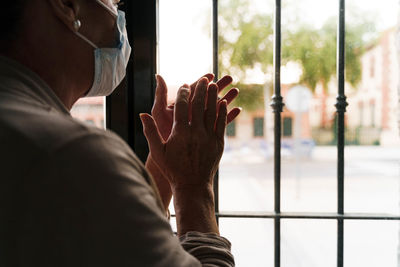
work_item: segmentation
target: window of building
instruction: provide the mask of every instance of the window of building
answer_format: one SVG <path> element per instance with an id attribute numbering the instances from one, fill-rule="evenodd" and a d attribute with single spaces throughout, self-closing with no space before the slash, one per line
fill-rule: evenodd
<path id="1" fill-rule="evenodd" d="M 364 126 L 364 106 L 363 102 L 360 102 L 359 105 L 359 125 L 360 127 Z"/>
<path id="2" fill-rule="evenodd" d="M 260 117 L 258 117 L 253 119 L 253 136 L 256 137 L 263 137 L 264 135 L 264 118 Z"/>
<path id="3" fill-rule="evenodd" d="M 236 135 L 236 122 L 234 121 L 228 125 L 226 129 L 226 135 L 229 137 L 235 137 Z"/>
<path id="4" fill-rule="evenodd" d="M 376 110 L 375 103 L 373 100 L 370 104 L 370 109 L 371 123 L 371 127 L 375 127 L 375 114 Z"/>
<path id="5" fill-rule="evenodd" d="M 370 60 L 370 77 L 373 78 L 375 74 L 375 58 L 372 56 Z"/>
<path id="6" fill-rule="evenodd" d="M 78 101 L 73 107 L 71 111 L 71 115 L 75 118 L 100 128 L 105 128 L 104 122 L 105 107 L 104 106 L 105 101 L 105 97 L 92 97 L 88 98 L 83 98 Z"/>
<path id="7" fill-rule="evenodd" d="M 292 123 L 293 121 L 291 117 L 284 117 L 283 120 L 283 136 L 286 137 L 291 137 L 292 135 Z"/>

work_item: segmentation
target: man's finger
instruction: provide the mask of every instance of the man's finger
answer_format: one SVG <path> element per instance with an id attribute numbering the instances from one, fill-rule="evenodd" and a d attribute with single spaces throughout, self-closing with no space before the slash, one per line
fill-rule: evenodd
<path id="1" fill-rule="evenodd" d="M 209 73 L 207 74 L 206 74 L 201 77 L 195 82 L 190 85 L 191 90 L 195 89 L 195 86 L 196 88 L 198 82 L 203 78 L 207 78 L 210 83 L 214 78 L 214 74 L 210 73 Z"/>
<path id="2" fill-rule="evenodd" d="M 154 107 L 154 108 L 161 109 L 165 109 L 167 106 L 168 91 L 167 86 L 165 81 L 162 77 L 161 75 L 156 75 L 156 79 L 157 83 L 155 96 Z"/>
<path id="3" fill-rule="evenodd" d="M 193 127 L 198 129 L 203 127 L 204 129 L 204 118 L 205 104 L 205 100 L 207 92 L 208 84 L 208 79 L 206 78 L 201 78 L 196 87 L 195 94 L 192 101 L 192 118 L 191 122 Z"/>
<path id="4" fill-rule="evenodd" d="M 227 104 L 226 100 L 225 100 L 221 102 L 219 106 L 218 117 L 216 123 L 216 135 L 218 139 L 222 139 L 224 138 L 225 130 L 227 123 Z"/>
<path id="5" fill-rule="evenodd" d="M 227 75 L 221 78 L 221 79 L 217 81 L 218 89 L 219 87 L 219 92 L 220 92 L 226 88 L 226 87 L 232 83 L 233 79 L 231 76 Z"/>
<path id="6" fill-rule="evenodd" d="M 210 73 L 204 75 L 195 82 L 191 84 L 190 88 L 191 90 L 190 98 L 190 102 L 192 102 L 193 97 L 195 93 L 196 87 L 198 83 L 201 79 L 206 78 L 208 79 L 208 83 L 209 82 L 213 81 L 214 77 L 215 77 L 214 74 Z"/>
<path id="7" fill-rule="evenodd" d="M 162 154 L 163 150 L 163 144 L 162 139 L 155 122 L 153 118 L 153 117 L 148 114 L 140 114 L 140 118 L 142 122 L 144 134 L 148 142 L 149 147 L 153 156 L 155 159 L 159 159 Z"/>
<path id="8" fill-rule="evenodd" d="M 233 88 L 227 92 L 219 101 L 221 101 L 226 100 L 228 105 L 239 95 L 239 89 L 235 88 Z"/>
<path id="9" fill-rule="evenodd" d="M 227 118 L 227 124 L 231 123 L 241 112 L 243 110 L 240 108 L 235 108 L 233 109 L 228 113 Z"/>
<path id="10" fill-rule="evenodd" d="M 207 102 L 207 106 L 205 120 L 205 124 L 207 131 L 208 131 L 212 133 L 214 130 L 216 118 L 217 98 L 218 86 L 214 83 L 209 86 L 208 91 Z"/>
<path id="11" fill-rule="evenodd" d="M 190 94 L 189 90 L 189 86 L 185 83 L 178 91 L 175 105 L 174 106 L 174 124 L 183 125 L 188 125 L 189 121 L 188 115 L 189 111 L 189 94 Z"/>

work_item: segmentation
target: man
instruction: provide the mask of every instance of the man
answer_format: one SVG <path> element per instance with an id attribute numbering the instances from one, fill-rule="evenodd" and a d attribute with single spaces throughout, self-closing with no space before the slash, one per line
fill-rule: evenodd
<path id="1" fill-rule="evenodd" d="M 217 101 L 217 92 L 231 82 L 229 76 L 216 84 L 208 84 L 213 76 L 207 75 L 191 86 L 185 85 L 180 89 L 173 109 L 165 106 L 166 85 L 158 76 L 157 99 L 153 115 L 141 114 L 151 153 L 146 169 L 123 141 L 113 133 L 90 127 L 71 118 L 69 111 L 78 99 L 85 96 L 108 96 L 123 79 L 131 50 L 126 34 L 124 13 L 118 10 L 118 1 L 104 0 L 16 0 L 3 3 L 1 13 L 0 68 L 0 160 L 1 164 L 0 185 L 0 266 L 234 266 L 229 241 L 219 236 L 218 227 L 215 221 L 212 181 L 223 150 L 223 137 L 226 123 L 238 115 L 241 110 L 235 109 L 228 114 L 227 105 L 237 94 L 237 90 L 230 91 L 223 101 Z M 179 239 L 174 236 L 165 214 L 165 205 L 169 202 L 171 191 L 174 195 Z M 156 178 L 156 185 L 147 170 Z"/>

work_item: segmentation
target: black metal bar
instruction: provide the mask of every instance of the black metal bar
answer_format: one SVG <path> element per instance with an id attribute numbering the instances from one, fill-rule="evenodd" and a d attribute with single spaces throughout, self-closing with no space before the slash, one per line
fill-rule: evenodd
<path id="1" fill-rule="evenodd" d="M 274 207 L 275 214 L 279 214 L 281 209 L 281 158 L 281 113 L 283 109 L 283 99 L 281 95 L 281 75 L 280 71 L 281 67 L 281 0 L 276 0 L 275 11 L 274 49 L 274 93 L 271 104 L 274 114 Z M 280 243 L 281 233 L 281 229 L 280 218 L 276 216 L 274 226 L 274 267 L 280 267 L 281 247 Z"/>
<path id="2" fill-rule="evenodd" d="M 218 9 L 218 0 L 213 0 L 212 9 L 212 25 L 213 55 L 213 72 L 215 76 L 215 81 L 219 80 L 218 79 L 219 73 L 219 44 L 218 37 L 219 39 L 218 33 L 219 35 L 218 14 L 219 10 Z"/>
<path id="3" fill-rule="evenodd" d="M 348 213 L 344 214 L 330 213 L 317 213 L 307 212 L 303 213 L 299 212 L 290 212 L 277 214 L 273 212 L 242 212 L 244 211 L 236 212 L 232 211 L 230 212 L 223 212 L 216 214 L 221 218 L 233 218 L 256 219 L 273 219 L 277 218 L 284 219 L 310 219 L 333 220 L 363 220 L 386 221 L 400 221 L 400 216 L 395 214 L 380 214 L 358 213 Z M 170 217 L 176 217 L 173 213 Z"/>
<path id="4" fill-rule="evenodd" d="M 344 213 L 344 137 L 344 116 L 348 103 L 346 102 L 345 89 L 345 13 L 345 9 L 344 4 L 345 0 L 340 0 L 340 10 L 338 32 L 338 61 L 337 65 L 338 81 L 338 94 L 336 106 L 338 119 L 337 122 L 337 129 L 338 141 L 337 145 L 338 153 L 337 171 L 338 179 L 338 213 Z"/>
<path id="5" fill-rule="evenodd" d="M 218 80 L 219 74 L 219 50 L 218 33 L 219 35 L 218 26 L 218 0 L 213 0 L 212 5 L 212 30 L 213 52 L 213 56 L 212 60 L 213 64 L 213 72 L 215 76 L 214 80 L 215 82 Z M 215 206 L 215 210 L 216 214 L 220 213 L 219 212 L 219 172 L 218 170 L 214 179 L 214 188 Z M 216 216 L 217 223 L 219 223 L 219 216 L 217 214 Z"/>
<path id="6" fill-rule="evenodd" d="M 345 93 L 345 0 L 339 0 L 339 13 L 337 47 L 337 64 L 338 86 L 338 94 L 336 106 L 337 110 L 337 151 L 338 155 L 337 164 L 338 192 L 338 214 L 344 214 L 344 157 L 345 135 L 345 129 L 344 118 L 347 105 Z M 337 257 L 337 267 L 343 267 L 344 245 L 344 223 L 342 218 L 338 218 L 338 224 Z"/>
<path id="7" fill-rule="evenodd" d="M 133 49 L 132 55 L 128 65 L 126 78 L 110 97 L 106 97 L 106 124 L 107 128 L 112 130 L 122 137 L 136 153 L 142 161 L 146 160 L 148 152 L 147 143 L 143 134 L 139 114 L 143 112 L 150 112 L 154 98 L 154 76 L 156 69 L 156 46 L 157 18 L 156 14 L 157 8 L 157 0 L 151 0 L 147 1 L 127 1 L 122 8 L 126 13 L 128 37 Z"/>
<path id="8" fill-rule="evenodd" d="M 155 77 L 157 65 L 157 4 L 158 0 L 149 0 L 145 1 L 127 1 L 124 6 L 127 12 L 127 28 L 131 43 L 133 47 L 132 60 L 127 72 L 128 96 L 127 100 L 129 108 L 129 135 L 128 137 L 129 143 L 134 150 L 137 156 L 144 162 L 147 158 L 148 152 L 147 142 L 143 134 L 142 127 L 139 116 L 140 113 L 150 113 L 153 104 L 155 91 Z"/>

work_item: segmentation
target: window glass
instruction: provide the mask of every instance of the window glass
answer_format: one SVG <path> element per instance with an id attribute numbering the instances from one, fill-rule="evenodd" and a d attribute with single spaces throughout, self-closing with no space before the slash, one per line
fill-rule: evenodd
<path id="1" fill-rule="evenodd" d="M 220 74 L 230 74 L 234 80 L 233 86 L 239 88 L 240 95 L 231 106 L 239 106 L 243 108 L 241 115 L 236 120 L 236 138 L 227 138 L 225 151 L 221 161 L 219 175 L 220 211 L 273 211 L 273 163 L 271 159 L 273 152 L 273 115 L 270 105 L 270 98 L 272 94 L 272 81 L 273 73 L 272 69 L 273 41 L 273 21 L 274 1 L 230 0 L 220 0 L 219 5 L 219 68 Z"/>
<path id="2" fill-rule="evenodd" d="M 203 75 L 212 72 L 212 49 L 211 26 L 211 1 L 181 0 L 159 0 L 159 10 L 158 25 L 159 29 L 158 36 L 158 72 L 166 81 L 168 88 L 168 103 L 170 104 L 175 101 L 177 91 L 181 85 L 193 83 Z M 171 201 L 170 212 L 174 214 L 173 200 Z M 174 229 L 176 229 L 175 220 L 171 220 Z"/>
<path id="3" fill-rule="evenodd" d="M 357 31 L 353 29 L 351 25 L 356 25 L 359 20 L 363 21 L 358 30 L 367 32 L 360 58 L 360 73 L 358 77 L 347 75 L 348 84 L 346 89 L 349 103 L 346 116 L 346 142 L 348 146 L 345 150 L 345 212 L 390 213 L 399 214 L 400 178 L 400 138 L 398 122 L 398 115 L 399 62 L 398 49 L 396 45 L 398 33 L 396 29 L 398 1 L 390 0 L 384 2 L 349 0 L 347 4 L 348 19 L 347 47 L 355 47 L 360 44 L 360 39 L 355 38 Z M 352 58 L 348 56 L 347 70 L 353 65 Z M 356 85 L 351 85 L 352 78 L 357 81 Z"/>
<path id="4" fill-rule="evenodd" d="M 337 251 L 337 221 L 333 220 L 294 220 L 282 220 L 282 226 L 281 245 L 282 243 L 281 257 L 282 267 L 290 267 L 294 266 L 299 267 L 320 266 L 329 267 L 333 267 L 337 266 L 336 261 Z M 347 265 L 350 266 L 360 266 L 358 265 Z"/>
<path id="5" fill-rule="evenodd" d="M 105 97 L 91 97 L 87 98 L 81 98 L 73 107 L 71 111 L 71 115 L 75 118 L 82 121 L 87 123 L 87 124 L 95 126 L 101 128 L 105 128 L 104 122 L 105 120 L 104 113 L 105 115 L 105 109 L 104 105 L 105 101 Z"/>
<path id="6" fill-rule="evenodd" d="M 177 0 L 159 0 L 159 20 L 158 51 L 159 57 L 158 68 L 158 72 L 166 81 L 169 90 L 168 94 L 169 102 L 173 102 L 176 97 L 176 93 L 180 86 L 186 83 L 191 84 L 205 74 L 212 72 L 212 52 L 211 29 L 211 1 Z"/>
<path id="7" fill-rule="evenodd" d="M 286 105 L 282 114 L 282 189 L 281 204 L 283 212 L 337 212 L 337 123 L 335 103 L 337 95 L 336 60 L 338 1 L 303 0 L 289 0 L 282 3 L 282 94 Z M 396 13 L 398 4 L 396 0 L 380 1 L 350 0 L 346 2 L 347 27 L 346 32 L 346 94 L 349 105 L 345 117 L 346 132 L 345 167 L 345 212 L 399 212 L 400 143 L 397 120 L 399 68 L 396 46 Z M 273 90 L 273 16 L 275 0 L 219 0 L 219 75 L 228 74 L 234 77 L 234 86 L 240 88 L 240 96 L 232 105 L 241 106 L 244 112 L 227 129 L 227 137 L 224 155 L 221 161 L 219 173 L 219 194 L 220 210 L 253 212 L 274 211 L 274 165 L 273 161 L 274 119 L 270 103 Z M 184 83 L 189 83 L 211 70 L 212 61 L 211 18 L 211 1 L 179 0 L 160 0 L 159 73 L 164 76 L 169 87 L 169 101 L 173 102 L 178 87 Z M 336 262 L 336 221 L 282 220 L 282 266 L 298 266 L 300 254 L 306 256 L 300 266 L 333 266 Z M 271 220 L 221 218 L 221 234 L 226 236 L 233 242 L 233 250 L 239 266 L 273 266 L 273 224 Z M 380 222 L 357 231 L 345 224 L 345 251 L 347 266 L 368 266 L 357 263 L 357 258 L 362 256 L 351 252 L 357 249 L 357 241 L 369 237 L 365 229 L 379 233 L 379 227 L 388 226 L 393 237 L 387 244 L 393 250 L 396 229 L 389 223 Z M 369 266 L 392 266 L 392 254 L 387 255 L 383 246 L 377 250 L 378 258 L 389 256 L 388 265 L 374 263 Z M 310 92 L 300 97 L 290 98 L 291 92 L 300 90 Z M 373 257 L 373 244 L 367 258 Z M 371 242 L 377 237 L 371 234 Z M 360 244 L 358 253 L 363 251 Z"/>
<path id="8" fill-rule="evenodd" d="M 344 266 L 353 266 L 374 267 L 378 266 L 393 267 L 399 266 L 398 252 L 399 236 L 399 222 L 393 221 L 346 221 L 344 225 L 345 238 L 344 239 Z"/>
<path id="9" fill-rule="evenodd" d="M 298 2 L 290 1 L 285 2 L 282 11 L 283 23 L 282 27 L 283 37 L 283 70 L 287 70 L 292 62 L 299 64 L 300 72 L 297 78 L 290 85 L 285 82 L 286 73 L 282 70 L 282 90 L 286 106 L 283 113 L 282 164 L 282 210 L 287 211 L 337 211 L 337 123 L 335 106 L 337 94 L 336 70 L 337 8 L 338 3 L 313 0 Z M 397 94 L 399 69 L 397 52 L 395 44 L 397 14 L 389 8 L 399 4 L 395 1 L 384 2 L 349 0 L 346 4 L 346 94 L 349 105 L 345 117 L 346 137 L 345 162 L 345 209 L 349 212 L 391 212 L 398 213 L 399 189 L 398 179 L 399 175 L 398 166 L 400 142 L 397 121 L 398 98 Z M 309 89 L 312 95 L 308 110 L 302 113 L 296 113 L 296 107 L 290 100 L 289 92 L 298 84 Z M 288 114 L 292 121 L 292 136 L 289 135 L 289 122 L 284 120 Z M 299 103 L 305 102 L 303 98 L 298 99 Z"/>
<path id="10" fill-rule="evenodd" d="M 235 258 L 235 262 L 238 267 L 244 266 L 260 267 L 273 266 L 274 262 L 274 251 L 273 238 L 274 232 L 273 230 L 274 224 L 273 220 L 265 219 L 220 219 L 220 227 L 221 235 L 229 239 L 232 244 L 232 252 Z"/>

